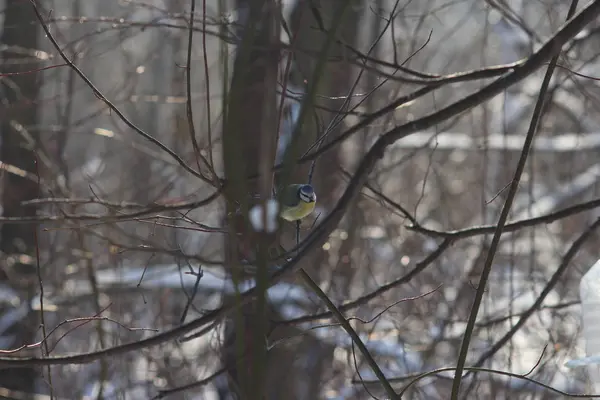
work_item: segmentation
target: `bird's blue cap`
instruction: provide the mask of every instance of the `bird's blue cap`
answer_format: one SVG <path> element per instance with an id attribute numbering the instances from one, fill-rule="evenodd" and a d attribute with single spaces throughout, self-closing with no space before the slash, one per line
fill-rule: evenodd
<path id="1" fill-rule="evenodd" d="M 314 193 L 314 190 L 312 186 L 308 184 L 306 184 L 301 187 L 301 191 L 302 191 L 307 194 L 310 194 Z"/>

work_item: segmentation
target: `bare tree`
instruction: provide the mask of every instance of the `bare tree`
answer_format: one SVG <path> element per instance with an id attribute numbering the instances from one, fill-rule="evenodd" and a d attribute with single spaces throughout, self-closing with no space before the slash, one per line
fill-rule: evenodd
<path id="1" fill-rule="evenodd" d="M 2 24 L 0 79 L 2 90 L 2 184 L 0 323 L 0 396 L 13 397 L 48 394 L 55 398 L 111 398 L 368 399 L 566 398 L 572 393 L 589 393 L 591 375 L 563 368 L 564 361 L 582 355 L 577 285 L 597 256 L 600 119 L 598 115 L 598 1 L 550 5 L 543 2 L 345 1 L 208 0 L 56 2 L 7 1 Z M 268 212 L 287 183 L 311 183 L 318 197 L 316 210 L 297 225 Z"/>

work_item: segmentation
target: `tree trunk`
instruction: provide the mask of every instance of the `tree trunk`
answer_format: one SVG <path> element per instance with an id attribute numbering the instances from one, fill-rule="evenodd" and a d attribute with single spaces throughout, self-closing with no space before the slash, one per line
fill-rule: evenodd
<path id="1" fill-rule="evenodd" d="M 275 123 L 277 70 L 279 55 L 276 45 L 279 38 L 277 24 L 279 13 L 275 0 L 238 0 L 236 4 L 239 16 L 238 43 L 224 120 L 223 133 L 223 150 L 225 177 L 228 182 L 225 193 L 227 200 L 227 224 L 231 227 L 225 248 L 225 258 L 234 281 L 239 281 L 240 260 L 257 253 L 249 250 L 259 247 L 264 236 L 253 233 L 246 216 L 257 195 L 270 193 L 269 180 L 247 180 L 246 176 L 259 173 L 261 164 L 273 166 L 277 136 Z M 272 319 L 278 319 L 275 310 L 266 303 L 263 284 L 263 296 L 239 309 L 230 320 L 225 321 L 225 339 L 221 351 L 221 357 L 230 379 L 230 388 L 241 399 L 274 399 L 285 393 L 293 393 L 293 389 L 286 387 L 289 380 L 283 378 L 271 367 L 284 365 L 282 359 L 289 361 L 285 348 L 277 348 L 267 351 L 266 344 L 271 330 L 268 321 Z M 233 301 L 233 297 L 225 301 Z"/>
<path id="2" fill-rule="evenodd" d="M 27 138 L 26 127 L 37 124 L 37 101 L 40 73 L 23 73 L 2 78 L 12 83 L 2 85 L 2 105 L 0 106 L 1 138 L 0 156 L 2 162 L 28 172 L 36 177 L 35 155 Z M 4 223 L 0 229 L 0 249 L 3 254 L 0 266 L 0 279 L 22 293 L 22 300 L 27 302 L 36 291 L 35 263 L 26 261 L 30 259 L 35 260 L 35 224 L 14 224 Z M 3 65 L 3 73 L 10 74 L 36 69 L 37 63 L 27 62 L 32 59 L 31 55 L 24 56 L 18 52 L 11 52 L 11 46 L 32 52 L 38 48 L 38 26 L 31 4 L 18 0 L 7 0 L 4 12 L 4 25 L 0 42 L 9 48 L 2 53 Z M 39 197 L 39 186 L 36 179 L 28 179 L 16 174 L 4 171 L 2 197 L 3 217 L 24 217 L 35 216 L 36 210 L 34 206 L 22 207 L 21 202 Z M 0 370 L 0 387 L 30 393 L 35 390 L 37 374 L 34 368 Z M 15 324 L 3 336 L 12 335 L 15 339 L 7 348 L 14 348 L 34 342 L 36 327 L 35 315 L 30 312 L 28 317 Z M 39 136 L 34 132 L 27 132 L 36 143 Z"/>
<path id="3" fill-rule="evenodd" d="M 229 128 L 225 130 L 225 135 L 238 135 L 236 139 L 224 138 L 225 166 L 227 172 L 227 157 L 234 157 L 227 150 L 227 144 L 238 144 L 236 161 L 230 163 L 246 174 L 258 173 L 261 160 L 261 143 L 271 142 L 273 131 L 264 119 L 265 107 L 277 108 L 262 90 L 266 81 L 275 78 L 267 74 L 277 60 L 270 56 L 268 34 L 253 36 L 252 53 L 247 59 L 250 64 L 245 66 L 238 61 L 243 49 L 239 48 L 232 82 L 236 82 L 236 74 L 245 74 L 238 82 L 244 89 L 234 93 L 234 83 L 230 96 L 242 96 L 234 103 L 238 107 L 230 107 L 228 116 Z M 319 399 L 323 383 L 331 372 L 332 346 L 322 344 L 310 335 L 300 335 L 296 328 L 278 326 L 271 332 L 272 326 L 262 326 L 263 331 L 270 333 L 269 343 L 273 343 L 278 338 L 289 338 L 268 351 L 265 381 L 265 399 L 291 398 L 296 399 Z M 223 360 L 231 375 L 236 377 L 236 383 L 241 386 L 237 367 L 247 364 L 234 362 L 235 338 L 240 324 L 244 325 L 244 344 L 255 335 L 258 323 L 263 317 L 257 315 L 255 307 L 249 304 L 241 314 L 241 319 L 227 321 L 226 330 L 226 342 L 230 345 L 223 348 Z M 317 190 L 320 205 L 327 209 L 334 203 L 340 176 L 335 173 L 339 165 L 339 153 L 333 150 L 317 164 L 314 182 Z M 297 20 L 292 25 L 292 36 L 298 30 L 298 44 L 301 49 L 321 50 L 326 33 L 316 32 L 314 16 L 308 8 L 308 2 L 299 1 L 294 12 Z M 346 62 L 328 65 L 318 92 L 335 96 L 345 95 L 351 86 L 352 70 Z M 327 265 L 327 255 L 319 250 L 301 264 L 316 280 Z M 312 115 L 304 123 L 300 139 L 301 154 L 318 139 Z M 354 16 L 349 18 L 340 34 L 350 43 L 354 42 L 358 13 L 350 11 Z M 305 56 L 296 58 L 306 79 L 313 79 L 314 60 Z M 248 186 L 236 196 L 263 193 L 259 182 L 243 182 Z M 293 182 L 306 182 L 309 166 L 305 165 L 294 170 Z M 324 2 L 323 12 L 325 22 L 330 20 L 332 12 L 340 2 Z M 288 244 L 293 240 L 294 228 L 290 225 L 283 228 L 284 239 Z M 242 387 L 240 398 L 254 398 L 251 383 L 245 393 Z M 273 307 L 268 307 L 269 321 L 280 319 Z M 326 105 L 335 108 L 341 105 L 341 101 L 328 101 Z M 239 9 L 258 2 L 240 1 Z M 248 41 L 248 31 L 238 36 Z M 230 258 L 239 252 L 230 247 Z M 251 231 L 242 223 L 237 224 L 246 232 Z M 244 352 L 254 355 L 256 350 L 250 352 L 246 344 Z M 340 47 L 333 51 L 338 55 L 344 50 Z M 338 134 L 336 129 L 328 139 L 333 139 Z M 266 26 L 266 18 L 262 18 L 261 28 Z M 258 140 L 265 135 L 269 135 L 267 139 Z M 301 82 L 295 82 L 295 86 L 302 86 Z"/>

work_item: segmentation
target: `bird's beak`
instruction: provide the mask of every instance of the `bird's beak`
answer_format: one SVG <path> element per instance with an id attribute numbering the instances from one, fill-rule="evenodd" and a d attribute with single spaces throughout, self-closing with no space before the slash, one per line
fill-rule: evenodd
<path id="1" fill-rule="evenodd" d="M 316 194 L 313 194 L 311 197 L 311 202 L 316 202 L 317 198 L 316 199 Z"/>

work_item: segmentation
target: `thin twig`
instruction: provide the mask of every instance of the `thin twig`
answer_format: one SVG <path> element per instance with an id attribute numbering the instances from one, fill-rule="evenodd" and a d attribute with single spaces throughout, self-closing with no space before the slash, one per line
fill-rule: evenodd
<path id="1" fill-rule="evenodd" d="M 206 198 L 198 201 L 177 203 L 166 205 L 155 205 L 143 210 L 130 213 L 126 213 L 115 215 L 114 213 L 101 215 L 93 214 L 69 214 L 62 212 L 62 215 L 22 217 L 0 217 L 0 223 L 25 224 L 49 222 L 58 222 L 68 220 L 91 221 L 101 221 L 106 223 L 110 222 L 123 221 L 142 217 L 157 212 L 164 211 L 164 212 L 199 208 L 210 204 L 220 196 L 220 190 L 218 190 Z M 156 218 L 160 216 L 150 216 L 147 218 Z"/>
<path id="2" fill-rule="evenodd" d="M 210 92 L 210 81 L 208 63 L 207 46 L 206 39 L 207 33 L 206 29 L 207 15 L 207 0 L 203 0 L 202 34 L 202 46 L 204 62 L 205 80 L 205 85 L 207 117 L 206 116 L 207 127 L 208 153 L 211 171 L 215 180 L 217 180 L 217 177 L 214 171 L 213 146 L 212 132 L 211 117 L 212 119 Z M 190 26 L 190 43 L 191 41 L 191 35 L 193 31 L 193 22 Z M 193 14 L 190 20 L 193 21 Z M 188 95 L 191 96 L 191 91 Z"/>
<path id="3" fill-rule="evenodd" d="M 570 398 L 597 398 L 598 394 L 589 395 L 583 394 L 574 394 L 562 391 L 524 375 L 498 370 L 484 368 L 466 367 L 463 369 L 473 372 L 478 372 L 495 374 L 523 380 L 532 383 L 558 395 Z M 457 369 L 453 367 L 449 367 L 447 368 L 442 368 L 427 372 L 419 375 L 404 388 L 401 393 L 402 394 L 411 386 L 420 380 L 430 376 L 439 374 L 443 372 L 455 371 Z"/>
<path id="4" fill-rule="evenodd" d="M 193 118 L 192 96 L 191 83 L 192 80 L 191 75 L 192 51 L 193 48 L 194 18 L 196 4 L 196 0 L 191 0 L 190 9 L 189 30 L 186 63 L 186 112 L 189 132 L 193 147 L 199 173 L 201 170 L 199 159 L 201 159 L 206 167 L 210 171 L 213 178 L 215 178 L 211 165 L 201 153 L 196 137 L 195 125 Z M 209 98 L 210 94 L 207 89 L 207 106 L 210 107 L 210 102 Z M 210 113 L 209 111 L 207 121 L 208 119 L 209 131 L 210 129 Z M 204 46 L 204 57 L 206 63 L 206 51 Z M 208 86 L 208 79 L 206 79 L 206 83 Z"/>
<path id="5" fill-rule="evenodd" d="M 40 320 L 43 338 L 47 337 L 44 306 L 44 287 L 41 269 L 38 232 L 38 227 L 37 225 L 33 227 L 33 234 L 36 257 L 36 269 L 40 293 L 39 292 L 40 306 Z M 52 382 L 51 366 L 47 365 L 48 384 L 50 391 L 50 398 L 54 399 L 54 388 Z M 34 164 L 35 162 L 35 171 L 38 178 L 38 189 L 40 184 L 40 175 L 37 155 L 35 155 Z M 50 352 L 48 342 L 44 339 L 44 344 L 45 356 L 49 356 Z M 44 357 L 44 351 L 42 351 L 42 357 Z"/>
<path id="6" fill-rule="evenodd" d="M 187 316 L 187 314 L 192 303 L 196 296 L 199 286 L 200 281 L 203 276 L 203 272 L 201 268 L 199 268 L 198 273 L 194 274 L 196 275 L 196 279 L 192 292 L 191 296 L 189 296 L 188 301 L 187 301 L 180 319 L 180 324 L 184 323 Z M 191 264 L 190 266 L 188 261 L 188 266 L 192 269 Z"/>
<path id="7" fill-rule="evenodd" d="M 204 386 L 220 375 L 226 372 L 226 368 L 221 368 L 207 377 L 199 381 L 177 387 L 169 389 L 160 390 L 158 394 L 151 400 L 156 400 L 165 398 L 170 395 L 186 391 L 192 389 L 196 389 Z"/>

